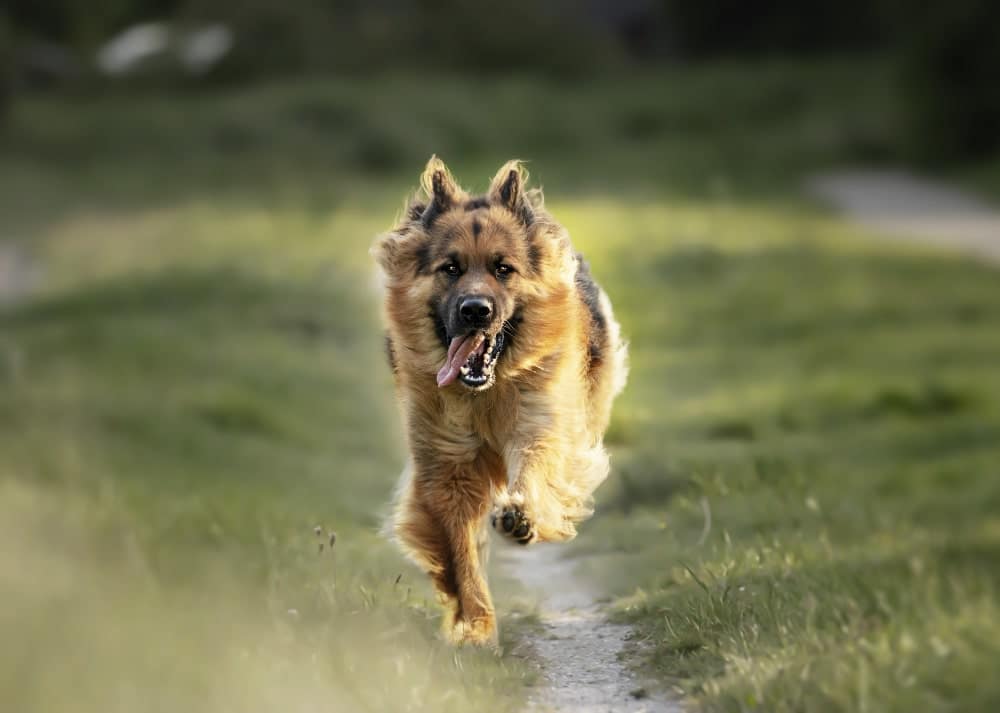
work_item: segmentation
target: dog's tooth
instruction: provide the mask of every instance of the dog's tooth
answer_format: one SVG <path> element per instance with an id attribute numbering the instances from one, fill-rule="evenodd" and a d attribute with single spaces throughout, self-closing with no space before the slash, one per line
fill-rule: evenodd
<path id="1" fill-rule="evenodd" d="M 464 375 L 468 375 L 468 374 L 470 370 L 468 366 L 463 365 L 460 369 L 460 372 Z"/>

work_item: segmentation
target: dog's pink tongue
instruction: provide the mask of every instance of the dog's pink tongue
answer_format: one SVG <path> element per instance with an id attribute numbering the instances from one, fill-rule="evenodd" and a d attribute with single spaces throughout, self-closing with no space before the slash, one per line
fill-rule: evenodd
<path id="1" fill-rule="evenodd" d="M 442 387 L 449 385 L 457 378 L 461 368 L 465 363 L 470 355 L 483 343 L 484 336 L 481 332 L 463 337 L 455 337 L 450 343 L 446 360 L 437 375 L 437 386 Z"/>

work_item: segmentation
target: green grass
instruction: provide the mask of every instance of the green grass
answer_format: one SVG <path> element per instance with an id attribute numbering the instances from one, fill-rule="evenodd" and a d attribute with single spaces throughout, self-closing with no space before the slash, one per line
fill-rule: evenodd
<path id="1" fill-rule="evenodd" d="M 868 60 L 690 68 L 575 85 L 548 80 L 386 76 L 377 82 L 312 80 L 204 95 L 28 99 L 16 105 L 0 138 L 0 239 L 15 243 L 43 266 L 43 281 L 30 300 L 0 310 L 0 634 L 0 693 L 9 707 L 22 711 L 206 710 L 514 710 L 535 675 L 530 664 L 509 652 L 529 618 L 513 592 L 500 595 L 507 653 L 454 652 L 436 639 L 437 613 L 427 584 L 375 533 L 403 455 L 380 338 L 369 242 L 388 226 L 428 155 L 437 151 L 463 180 L 481 188 L 500 162 L 521 155 L 608 289 L 632 344 L 632 377 L 609 432 L 616 469 L 577 545 L 642 641 L 636 663 L 709 710 L 992 710 L 1000 698 L 991 670 L 1000 638 L 996 597 L 1000 544 L 1000 283 L 993 268 L 871 240 L 800 198 L 797 185 L 804 172 L 887 156 L 894 122 L 882 65 Z"/>
<path id="2" fill-rule="evenodd" d="M 297 201 L 305 192 L 290 171 L 285 186 L 295 195 L 284 209 L 213 201 L 211 196 L 127 208 L 115 194 L 63 214 L 28 216 L 37 227 L 21 237 L 22 247 L 45 267 L 39 294 L 0 315 L 0 598 L 5 602 L 0 627 L 6 645 L 0 657 L 0 691 L 7 707 L 22 711 L 205 710 L 465 711 L 487 699 L 495 710 L 514 710 L 536 673 L 524 659 L 482 651 L 456 652 L 436 638 L 439 614 L 428 585 L 377 533 L 403 454 L 383 360 L 373 279 L 363 251 L 374 233 L 390 220 L 396 198 L 362 218 L 348 209 L 321 216 Z M 57 186 L 75 168 L 39 163 L 38 173 Z M 503 612 L 510 637 L 519 604 L 507 597 Z M 174 164 L 149 164 L 151 170 L 185 178 Z"/>
<path id="3" fill-rule="evenodd" d="M 424 583 L 375 533 L 400 458 L 388 395 L 372 324 L 376 318 L 365 283 L 328 265 L 311 274 L 295 273 L 275 250 L 268 265 L 280 278 L 248 267 L 166 266 L 149 273 L 108 276 L 60 289 L 9 312 L 2 320 L 3 388 L 0 400 L 0 533 L 0 586 L 6 606 L 0 621 L 5 641 L 22 644 L 4 647 L 1 686 L 7 703 L 18 710 L 134 710 L 154 698 L 156 710 L 387 710 L 406 699 L 412 710 L 463 710 L 487 695 L 505 711 L 533 672 L 522 661 L 474 651 L 457 656 L 434 638 L 437 614 Z"/>
<path id="4" fill-rule="evenodd" d="M 762 228 L 746 222 L 719 225 L 709 242 L 681 247 L 670 238 L 636 258 L 621 258 L 633 268 L 613 287 L 635 345 L 631 386 L 619 410 L 618 478 L 603 491 L 604 512 L 587 532 L 584 548 L 617 554 L 609 567 L 621 617 L 637 624 L 651 669 L 710 710 L 826 711 L 845 710 L 991 710 L 1000 699 L 1000 689 L 990 674 L 1000 632 L 1000 484 L 995 477 L 1000 433 L 1000 289 L 996 269 L 930 254 L 895 255 L 817 218 L 772 225 L 788 241 L 747 251 L 741 236 Z M 656 294 L 654 313 L 640 310 Z"/>

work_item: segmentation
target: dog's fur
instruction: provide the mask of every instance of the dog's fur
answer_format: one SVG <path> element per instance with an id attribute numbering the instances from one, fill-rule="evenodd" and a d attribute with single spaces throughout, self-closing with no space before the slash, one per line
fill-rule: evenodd
<path id="1" fill-rule="evenodd" d="M 519 543 L 570 541 L 576 534 L 576 524 L 592 515 L 592 493 L 608 474 L 608 457 L 602 443 L 614 396 L 624 387 L 627 352 L 605 293 L 595 284 L 582 257 L 573 251 L 568 234 L 545 210 L 540 190 L 526 190 L 523 165 L 513 160 L 499 169 L 486 196 L 472 197 L 458 186 L 443 163 L 433 156 L 422 175 L 423 192 L 411 200 L 395 229 L 378 237 L 372 251 L 385 276 L 386 345 L 408 438 L 410 459 L 401 479 L 389 528 L 406 554 L 429 574 L 446 610 L 445 633 L 454 643 L 496 643 L 495 613 L 484 575 L 488 527 Z M 483 295 L 495 306 L 491 322 L 482 329 L 487 344 L 500 349 L 485 387 L 458 380 L 439 388 L 434 375 L 447 363 L 449 341 L 476 330 L 463 327 L 457 311 L 467 295 Z"/>

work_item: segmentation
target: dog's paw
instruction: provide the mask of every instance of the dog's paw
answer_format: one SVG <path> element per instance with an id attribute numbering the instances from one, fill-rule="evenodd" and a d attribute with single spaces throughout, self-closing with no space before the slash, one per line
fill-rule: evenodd
<path id="1" fill-rule="evenodd" d="M 516 496 L 511 496 L 504 502 L 498 502 L 491 515 L 491 525 L 498 533 L 513 540 L 518 543 L 526 545 L 536 540 L 536 532 L 531 519 L 525 512 L 522 499 Z"/>
<path id="2" fill-rule="evenodd" d="M 445 633 L 446 639 L 455 645 L 469 645 L 495 649 L 499 647 L 495 618 L 490 615 L 474 619 L 468 620 L 461 619 L 455 622 Z"/>

